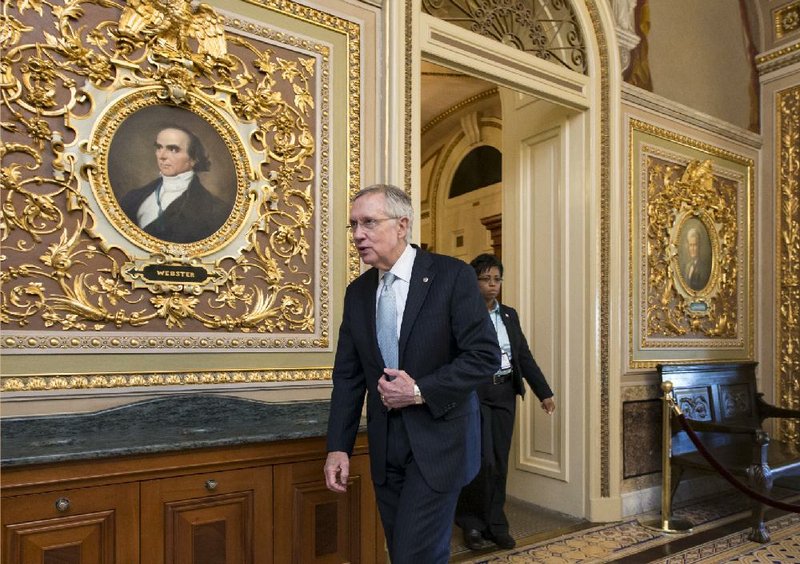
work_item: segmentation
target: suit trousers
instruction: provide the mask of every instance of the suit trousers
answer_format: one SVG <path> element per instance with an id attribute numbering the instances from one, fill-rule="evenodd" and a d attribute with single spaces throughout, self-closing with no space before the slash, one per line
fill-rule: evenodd
<path id="1" fill-rule="evenodd" d="M 514 425 L 516 406 L 516 395 L 512 377 L 500 384 L 486 384 L 477 390 L 481 406 L 483 446 L 481 468 L 475 479 L 463 489 L 458 501 L 455 523 L 464 530 L 474 529 L 486 534 L 493 535 L 508 533 L 509 525 L 504 509 L 509 456 Z"/>
<path id="2" fill-rule="evenodd" d="M 431 489 L 425 481 L 414 459 L 401 413 L 397 411 L 390 412 L 388 424 L 386 478 L 383 484 L 375 484 L 375 492 L 392 564 L 446 564 L 449 560 L 453 518 L 459 490 L 440 492 Z"/>

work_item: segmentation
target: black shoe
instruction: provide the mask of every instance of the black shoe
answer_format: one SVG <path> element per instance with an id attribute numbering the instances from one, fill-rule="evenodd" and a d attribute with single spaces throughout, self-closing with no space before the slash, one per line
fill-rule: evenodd
<path id="1" fill-rule="evenodd" d="M 466 547 L 472 550 L 480 550 L 482 547 L 483 536 L 482 536 L 481 532 L 476 529 L 464 529 L 464 540 Z"/>
<path id="2" fill-rule="evenodd" d="M 490 534 L 486 537 L 499 547 L 503 549 L 511 549 L 515 547 L 516 543 L 513 537 L 512 537 L 507 533 Z"/>

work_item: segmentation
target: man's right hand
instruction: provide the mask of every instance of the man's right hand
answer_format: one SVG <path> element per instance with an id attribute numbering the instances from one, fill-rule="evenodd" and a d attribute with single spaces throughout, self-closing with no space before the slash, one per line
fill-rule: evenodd
<path id="1" fill-rule="evenodd" d="M 346 452 L 338 451 L 334 451 L 328 453 L 324 468 L 325 479 L 327 488 L 332 491 L 339 493 L 343 493 L 347 491 L 347 485 L 349 477 L 349 457 Z"/>

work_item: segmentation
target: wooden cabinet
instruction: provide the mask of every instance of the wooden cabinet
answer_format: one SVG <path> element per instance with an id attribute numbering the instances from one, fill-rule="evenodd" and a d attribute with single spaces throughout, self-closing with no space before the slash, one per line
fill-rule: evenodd
<path id="1" fill-rule="evenodd" d="M 35 466 L 3 468 L 2 484 L 2 564 L 187 564 L 382 563 L 386 561 L 382 531 L 377 514 L 364 437 L 360 437 L 351 465 L 351 479 L 348 494 L 340 495 L 326 490 L 322 470 L 325 456 L 324 439 L 305 439 L 266 444 Z"/>
<path id="2" fill-rule="evenodd" d="M 381 561 L 385 551 L 382 535 L 370 534 L 380 528 L 376 513 L 374 492 L 371 484 L 367 457 L 362 455 L 351 458 L 348 490 L 344 495 L 329 491 L 320 475 L 318 464 L 310 462 L 280 465 L 275 470 L 275 501 L 276 515 L 285 516 L 275 522 L 275 561 L 283 563 L 322 564 L 347 562 L 356 563 Z M 380 537 L 381 542 L 377 544 L 376 537 Z"/>
<path id="3" fill-rule="evenodd" d="M 104 486 L 51 491 L 44 493 L 4 498 L 2 502 L 3 563 L 38 564 L 76 564 L 95 563 L 100 564 L 131 563 L 139 561 L 138 527 L 139 523 L 139 489 L 137 484 L 120 484 Z"/>

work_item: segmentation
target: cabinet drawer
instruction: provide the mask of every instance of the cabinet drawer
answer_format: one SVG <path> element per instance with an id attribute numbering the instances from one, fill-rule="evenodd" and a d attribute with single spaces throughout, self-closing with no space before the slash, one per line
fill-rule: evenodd
<path id="1" fill-rule="evenodd" d="M 265 467 L 204 473 L 142 482 L 141 488 L 142 516 L 142 561 L 151 564 L 265 564 L 272 563 L 272 467 Z"/>
<path id="2" fill-rule="evenodd" d="M 139 562 L 139 493 L 138 484 L 113 485 L 54 491 L 46 493 L 4 498 L 2 504 L 3 564 L 17 564 L 39 562 L 57 562 L 66 564 L 92 562 L 103 564 Z"/>

